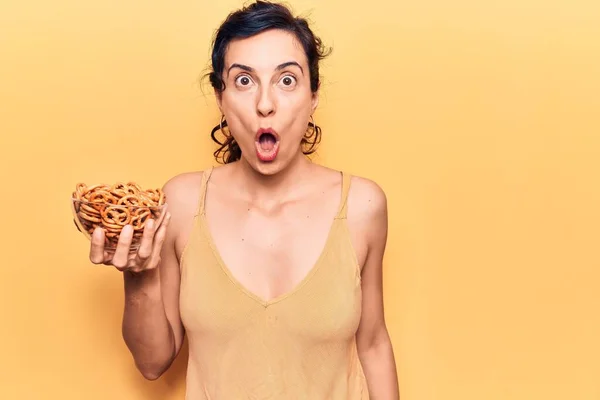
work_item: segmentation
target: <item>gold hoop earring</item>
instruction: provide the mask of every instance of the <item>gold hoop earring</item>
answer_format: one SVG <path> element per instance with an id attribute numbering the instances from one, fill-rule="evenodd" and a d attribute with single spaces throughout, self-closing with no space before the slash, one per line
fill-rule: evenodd
<path id="1" fill-rule="evenodd" d="M 313 116 L 311 114 L 310 119 L 307 131 L 305 134 L 305 138 L 310 138 L 316 130 L 316 124 Z M 312 125 L 312 130 L 311 127 L 311 123 Z"/>
<path id="2" fill-rule="evenodd" d="M 225 137 L 229 137 L 229 135 L 224 131 L 223 126 L 223 122 L 226 122 L 224 114 L 222 114 L 220 121 L 220 122 L 219 126 L 220 130 Z"/>

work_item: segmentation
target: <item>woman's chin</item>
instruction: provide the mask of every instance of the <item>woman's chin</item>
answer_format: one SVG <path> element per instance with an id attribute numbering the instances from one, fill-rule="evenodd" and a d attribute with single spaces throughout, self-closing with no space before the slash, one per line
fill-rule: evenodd
<path id="1" fill-rule="evenodd" d="M 290 157 L 285 154 L 280 152 L 274 157 L 261 157 L 257 154 L 253 154 L 251 160 L 246 159 L 246 163 L 259 174 L 267 176 L 273 176 L 289 168 L 296 163 L 299 159 L 305 157 L 301 152 L 296 156 Z"/>
<path id="2" fill-rule="evenodd" d="M 254 163 L 251 164 L 254 170 L 262 175 L 269 176 L 275 175 L 285 169 L 279 159 L 276 158 L 270 161 L 264 161 L 260 159 L 255 159 Z"/>

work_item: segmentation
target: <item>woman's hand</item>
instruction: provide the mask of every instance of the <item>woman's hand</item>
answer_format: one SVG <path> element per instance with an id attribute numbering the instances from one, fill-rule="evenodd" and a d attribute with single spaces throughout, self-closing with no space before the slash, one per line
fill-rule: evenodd
<path id="1" fill-rule="evenodd" d="M 120 271 L 127 271 L 136 273 L 157 268 L 160 262 L 160 256 L 170 219 L 170 213 L 165 210 L 165 215 L 159 226 L 156 226 L 157 221 L 152 219 L 147 221 L 142 235 L 140 245 L 137 252 L 130 252 L 130 248 L 133 237 L 133 228 L 130 224 L 123 227 L 118 243 L 114 252 L 105 250 L 105 234 L 104 230 L 100 228 L 96 228 L 92 234 L 89 260 L 95 264 L 111 265 Z"/>

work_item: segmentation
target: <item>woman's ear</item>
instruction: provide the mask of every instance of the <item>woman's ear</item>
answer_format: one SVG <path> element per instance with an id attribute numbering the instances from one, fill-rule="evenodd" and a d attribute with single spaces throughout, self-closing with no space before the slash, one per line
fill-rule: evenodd
<path id="1" fill-rule="evenodd" d="M 319 92 L 317 91 L 312 94 L 311 105 L 311 114 L 313 114 L 316 110 L 319 103 Z"/>
<path id="2" fill-rule="evenodd" d="M 219 109 L 221 114 L 223 114 L 222 105 L 222 96 L 220 91 L 214 90 L 215 96 L 217 103 L 217 105 Z"/>

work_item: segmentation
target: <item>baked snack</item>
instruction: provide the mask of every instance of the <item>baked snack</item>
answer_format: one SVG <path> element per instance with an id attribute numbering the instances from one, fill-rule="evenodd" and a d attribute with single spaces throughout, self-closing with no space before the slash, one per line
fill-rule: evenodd
<path id="1" fill-rule="evenodd" d="M 77 228 L 89 237 L 98 226 L 104 229 L 108 248 L 115 248 L 120 234 L 125 225 L 131 225 L 134 230 L 132 247 L 138 245 L 146 223 L 151 218 L 158 221 L 161 217 L 166 200 L 164 193 L 161 189 L 143 189 L 139 184 L 132 182 L 124 183 L 120 182 L 113 185 L 100 184 L 89 186 L 83 183 L 78 183 L 72 195 L 73 211 Z"/>

